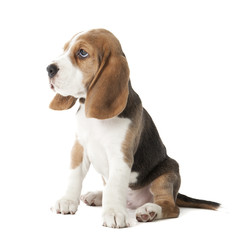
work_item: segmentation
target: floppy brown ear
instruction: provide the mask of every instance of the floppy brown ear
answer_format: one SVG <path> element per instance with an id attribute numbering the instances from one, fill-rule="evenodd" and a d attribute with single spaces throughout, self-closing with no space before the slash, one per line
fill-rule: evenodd
<path id="1" fill-rule="evenodd" d="M 53 109 L 54 110 L 66 110 L 72 107 L 75 103 L 77 99 L 78 98 L 75 98 L 71 96 L 67 96 L 65 97 L 59 94 L 56 94 L 52 101 L 51 102 L 49 106 L 49 108 Z"/>
<path id="2" fill-rule="evenodd" d="M 111 118 L 118 115 L 123 111 L 126 106 L 128 97 L 128 93 L 129 71 L 128 64 L 126 59 L 123 55 L 111 56 L 109 52 L 108 56 L 104 57 L 100 66 L 99 70 L 96 75 L 89 87 L 87 95 L 85 108 L 86 116 L 91 118 L 104 119 Z"/>

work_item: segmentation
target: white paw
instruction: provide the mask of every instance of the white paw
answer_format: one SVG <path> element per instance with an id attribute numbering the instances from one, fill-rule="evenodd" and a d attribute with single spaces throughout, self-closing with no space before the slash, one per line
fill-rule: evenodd
<path id="1" fill-rule="evenodd" d="M 115 228 L 119 228 L 130 227 L 130 223 L 127 218 L 127 214 L 126 211 L 116 210 L 112 208 L 109 208 L 103 212 L 103 226 L 108 227 Z"/>
<path id="2" fill-rule="evenodd" d="M 153 203 L 147 203 L 137 209 L 136 212 L 136 218 L 138 222 L 150 222 L 154 220 L 162 218 L 162 210 L 161 206 L 158 205 Z"/>
<path id="3" fill-rule="evenodd" d="M 89 192 L 86 194 L 81 196 L 81 200 L 86 204 L 89 206 L 102 206 L 102 193 L 101 191 L 98 191 L 94 192 Z"/>
<path id="4" fill-rule="evenodd" d="M 78 208 L 79 202 L 78 200 L 71 200 L 69 199 L 63 198 L 59 200 L 55 203 L 55 205 L 52 209 L 52 211 L 56 212 L 58 214 L 75 214 Z"/>

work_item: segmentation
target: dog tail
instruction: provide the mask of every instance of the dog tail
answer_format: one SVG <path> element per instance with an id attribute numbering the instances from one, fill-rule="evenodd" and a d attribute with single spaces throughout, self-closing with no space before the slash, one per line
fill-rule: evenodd
<path id="1" fill-rule="evenodd" d="M 176 204 L 180 207 L 198 208 L 214 210 L 217 210 L 218 208 L 221 204 L 220 204 L 216 202 L 209 201 L 197 199 L 191 198 L 182 194 L 178 193 L 177 200 L 176 199 Z"/>

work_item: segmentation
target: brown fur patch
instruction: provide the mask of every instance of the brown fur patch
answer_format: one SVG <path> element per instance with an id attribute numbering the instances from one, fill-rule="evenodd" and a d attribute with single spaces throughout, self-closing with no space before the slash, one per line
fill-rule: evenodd
<path id="1" fill-rule="evenodd" d="M 153 195 L 154 199 L 154 203 L 157 204 L 162 207 L 162 218 L 173 218 L 178 217 L 179 213 L 179 209 L 176 204 L 176 197 L 178 190 L 180 186 L 180 176 L 174 173 L 167 173 L 157 178 L 153 181 L 150 189 Z"/>
<path id="2" fill-rule="evenodd" d="M 136 142 L 139 141 L 140 135 L 140 131 L 138 135 L 137 133 L 137 129 L 134 127 L 134 123 L 132 122 L 128 130 L 124 141 L 122 145 L 122 150 L 124 154 L 124 160 L 128 165 L 131 168 L 133 164 L 134 158 L 134 150 L 136 147 Z"/>
<path id="3" fill-rule="evenodd" d="M 142 115 L 143 108 L 139 97 L 135 94 L 134 93 L 130 83 L 129 84 L 129 92 L 128 101 L 127 105 L 122 114 L 120 114 L 120 117 L 126 117 L 130 119 L 132 121 L 128 130 L 126 134 L 124 142 L 122 144 L 122 151 L 124 154 L 124 160 L 128 165 L 131 169 L 134 159 L 134 155 L 137 149 L 139 142 L 143 126 Z"/>
<path id="4" fill-rule="evenodd" d="M 52 101 L 51 102 L 49 106 L 49 108 L 53 109 L 54 110 L 66 110 L 72 107 L 75 103 L 77 99 L 71 96 L 69 96 L 65 97 L 59 94 L 56 94 Z"/>
<path id="5" fill-rule="evenodd" d="M 74 169 L 80 165 L 83 159 L 83 152 L 84 150 L 81 144 L 76 140 L 74 145 L 72 149 L 71 156 L 71 168 Z"/>

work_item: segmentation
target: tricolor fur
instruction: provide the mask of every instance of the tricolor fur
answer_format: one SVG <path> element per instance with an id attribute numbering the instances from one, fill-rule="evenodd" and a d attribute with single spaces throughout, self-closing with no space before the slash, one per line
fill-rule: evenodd
<path id="1" fill-rule="evenodd" d="M 103 205 L 103 225 L 109 227 L 125 227 L 130 225 L 126 209 L 127 207 L 136 209 L 136 219 L 141 222 L 145 222 L 159 219 L 179 217 L 179 206 L 213 209 L 217 209 L 218 203 L 201 200 L 193 199 L 178 193 L 181 183 L 178 163 L 167 155 L 166 149 L 150 116 L 142 106 L 140 98 L 132 88 L 129 76 L 129 69 L 127 61 L 120 44 L 116 37 L 108 31 L 103 29 L 98 29 L 76 34 L 64 47 L 64 53 L 47 67 L 51 88 L 58 92 L 49 107 L 56 110 L 63 110 L 71 108 L 79 99 L 80 106 L 76 114 L 77 122 L 77 137 L 72 150 L 71 165 L 71 176 L 66 193 L 56 204 L 54 208 L 57 213 L 68 214 L 74 214 L 77 210 L 80 199 L 89 205 L 96 206 Z M 103 192 L 93 192 L 81 196 L 82 182 L 91 164 L 103 176 L 105 187 Z"/>

